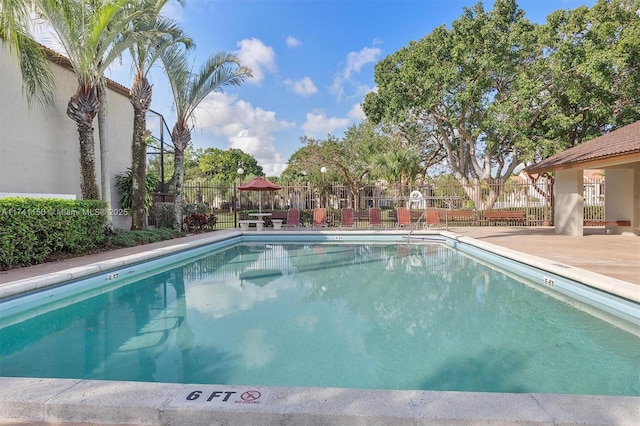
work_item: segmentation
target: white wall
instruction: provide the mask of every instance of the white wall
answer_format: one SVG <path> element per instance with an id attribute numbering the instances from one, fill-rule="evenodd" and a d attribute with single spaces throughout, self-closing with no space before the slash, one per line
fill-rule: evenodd
<path id="1" fill-rule="evenodd" d="M 583 235 L 584 205 L 583 194 L 583 169 L 557 170 L 554 187 L 554 196 L 555 200 L 554 209 L 554 216 L 555 232 L 560 234 L 573 235 Z"/>
<path id="2" fill-rule="evenodd" d="M 638 209 L 634 209 L 635 205 L 640 205 L 640 202 L 637 196 L 637 190 L 635 189 L 636 181 L 635 175 L 638 173 L 638 163 L 632 163 L 618 168 L 607 168 L 605 174 L 606 185 L 605 204 L 605 220 L 610 221 L 627 220 L 631 221 L 631 226 L 627 227 L 617 226 L 612 227 L 608 225 L 607 229 L 609 233 L 621 234 L 627 232 L 631 233 L 633 228 L 638 226 L 637 217 L 634 217 L 634 210 L 637 214 Z"/>
<path id="3" fill-rule="evenodd" d="M 631 226 L 620 226 L 606 225 L 606 232 L 612 234 L 632 234 L 633 230 L 638 228 L 640 224 L 640 163 L 636 162 L 605 168 L 605 221 L 612 222 L 623 220 L 631 222 Z M 556 233 L 572 235 L 583 235 L 584 206 L 582 173 L 581 169 L 557 170 L 554 188 L 555 201 L 554 210 L 554 219 Z"/>
<path id="4" fill-rule="evenodd" d="M 633 229 L 640 235 L 640 163 L 635 163 L 634 166 L 633 196 L 633 211 L 632 222 L 631 224 Z"/>
<path id="5" fill-rule="evenodd" d="M 81 199 L 78 132 L 75 124 L 66 114 L 67 105 L 77 86 L 77 82 L 72 72 L 58 65 L 51 64 L 57 84 L 53 108 L 44 110 L 36 104 L 29 107 L 22 92 L 22 80 L 16 59 L 9 55 L 8 49 L 0 42 L 0 192 L 22 193 L 74 194 Z M 128 99 L 124 94 L 109 89 L 108 94 L 109 111 L 108 128 L 110 144 L 111 202 L 113 210 L 120 207 L 120 196 L 115 187 L 115 174 L 124 173 L 131 163 L 131 146 L 133 119 L 133 111 Z M 100 186 L 100 167 L 99 144 L 96 119 L 95 127 L 96 155 L 96 175 Z M 114 225 L 123 228 L 130 228 L 130 217 L 113 216 Z"/>

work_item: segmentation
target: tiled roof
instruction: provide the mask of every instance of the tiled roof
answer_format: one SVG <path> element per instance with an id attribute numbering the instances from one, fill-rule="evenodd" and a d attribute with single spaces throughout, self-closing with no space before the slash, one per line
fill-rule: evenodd
<path id="1" fill-rule="evenodd" d="M 568 168 L 576 167 L 584 163 L 591 163 L 601 160 L 613 159 L 631 154 L 640 154 L 640 121 L 631 124 L 608 133 L 541 161 L 524 169 L 527 173 L 532 174 L 542 173 L 554 170 Z"/>
<path id="2" fill-rule="evenodd" d="M 40 45 L 41 49 L 45 52 L 45 54 L 50 61 L 67 69 L 73 71 L 71 63 L 67 57 L 59 53 L 54 50 L 43 45 Z M 126 87 L 106 77 L 107 86 L 114 91 L 128 97 L 129 95 L 129 89 Z"/>

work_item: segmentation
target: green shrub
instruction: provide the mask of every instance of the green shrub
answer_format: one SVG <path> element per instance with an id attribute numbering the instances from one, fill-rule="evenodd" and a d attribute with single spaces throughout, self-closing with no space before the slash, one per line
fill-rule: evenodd
<path id="1" fill-rule="evenodd" d="M 183 216 L 187 216 L 193 213 L 199 213 L 203 214 L 208 212 L 209 208 L 207 204 L 205 203 L 184 203 L 183 206 Z"/>
<path id="2" fill-rule="evenodd" d="M 142 230 L 116 230 L 115 233 L 107 238 L 106 243 L 118 247 L 132 247 L 137 245 L 161 241 L 183 236 L 184 234 L 165 228 L 146 228 Z"/>
<path id="3" fill-rule="evenodd" d="M 129 167 L 126 173 L 116 175 L 116 187 L 121 196 L 121 206 L 128 211 L 130 211 L 132 203 L 133 180 L 132 171 Z M 146 188 L 144 207 L 149 208 L 153 203 L 153 196 L 152 194 L 159 182 L 159 177 L 152 173 L 146 174 L 145 190 Z"/>
<path id="4" fill-rule="evenodd" d="M 304 224 L 312 223 L 313 219 L 313 210 L 301 210 L 300 215 L 300 219 L 301 223 L 306 223 Z"/>
<path id="5" fill-rule="evenodd" d="M 149 209 L 149 216 L 154 218 L 155 227 L 161 227 L 172 228 L 174 219 L 174 204 L 171 202 L 156 202 Z M 208 205 L 204 203 L 183 203 L 183 217 L 185 218 L 194 213 L 204 214 L 210 211 Z"/>
<path id="6" fill-rule="evenodd" d="M 155 218 L 155 226 L 158 227 L 172 228 L 173 224 L 174 216 L 174 207 L 173 203 L 169 202 L 157 202 L 149 208 L 149 216 Z"/>
<path id="7" fill-rule="evenodd" d="M 107 222 L 106 204 L 102 201 L 88 200 L 38 199 L 26 198 L 0 198 L 0 269 L 6 269 L 13 266 L 20 266 L 41 263 L 49 254 L 57 252 L 79 252 L 103 243 L 105 236 L 104 230 Z"/>
<path id="8" fill-rule="evenodd" d="M 106 243 L 119 247 L 132 247 L 137 245 L 138 243 L 135 235 L 132 234 L 131 231 L 119 232 L 121 231 L 115 231 L 113 235 L 109 236 Z"/>

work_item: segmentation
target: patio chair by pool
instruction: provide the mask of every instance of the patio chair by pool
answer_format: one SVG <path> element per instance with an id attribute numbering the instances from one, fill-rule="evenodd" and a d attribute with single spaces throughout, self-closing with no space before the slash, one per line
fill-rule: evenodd
<path id="1" fill-rule="evenodd" d="M 411 217 L 409 209 L 405 207 L 398 207 L 396 210 L 396 227 L 402 227 L 411 226 Z"/>
<path id="2" fill-rule="evenodd" d="M 425 221 L 425 226 L 428 227 L 437 227 L 442 228 L 442 227 L 437 210 L 433 209 L 428 209 L 426 210 Z"/>
<path id="3" fill-rule="evenodd" d="M 326 216 L 326 209 L 324 208 L 317 208 L 313 210 L 313 217 L 312 226 L 315 227 L 327 227 Z"/>
<path id="4" fill-rule="evenodd" d="M 287 211 L 287 217 L 286 224 L 282 225 L 285 227 L 294 227 L 298 228 L 301 227 L 300 216 L 300 211 L 301 210 L 292 208 Z"/>
<path id="5" fill-rule="evenodd" d="M 341 227 L 355 227 L 354 216 L 354 212 L 353 208 L 344 208 L 342 209 L 341 210 Z"/>
<path id="6" fill-rule="evenodd" d="M 384 225 L 382 221 L 382 216 L 381 209 L 376 207 L 372 208 L 369 208 L 368 213 L 369 211 L 369 228 L 374 227 L 384 227 Z"/>

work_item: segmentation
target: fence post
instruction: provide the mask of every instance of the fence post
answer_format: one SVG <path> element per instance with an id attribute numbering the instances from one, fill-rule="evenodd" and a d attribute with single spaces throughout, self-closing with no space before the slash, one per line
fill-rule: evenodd
<path id="1" fill-rule="evenodd" d="M 233 204 L 232 204 L 234 220 L 234 228 L 237 228 L 238 223 L 237 220 L 237 204 L 236 206 L 237 199 L 237 195 L 236 190 L 237 190 L 235 181 L 234 179 L 233 188 Z"/>

